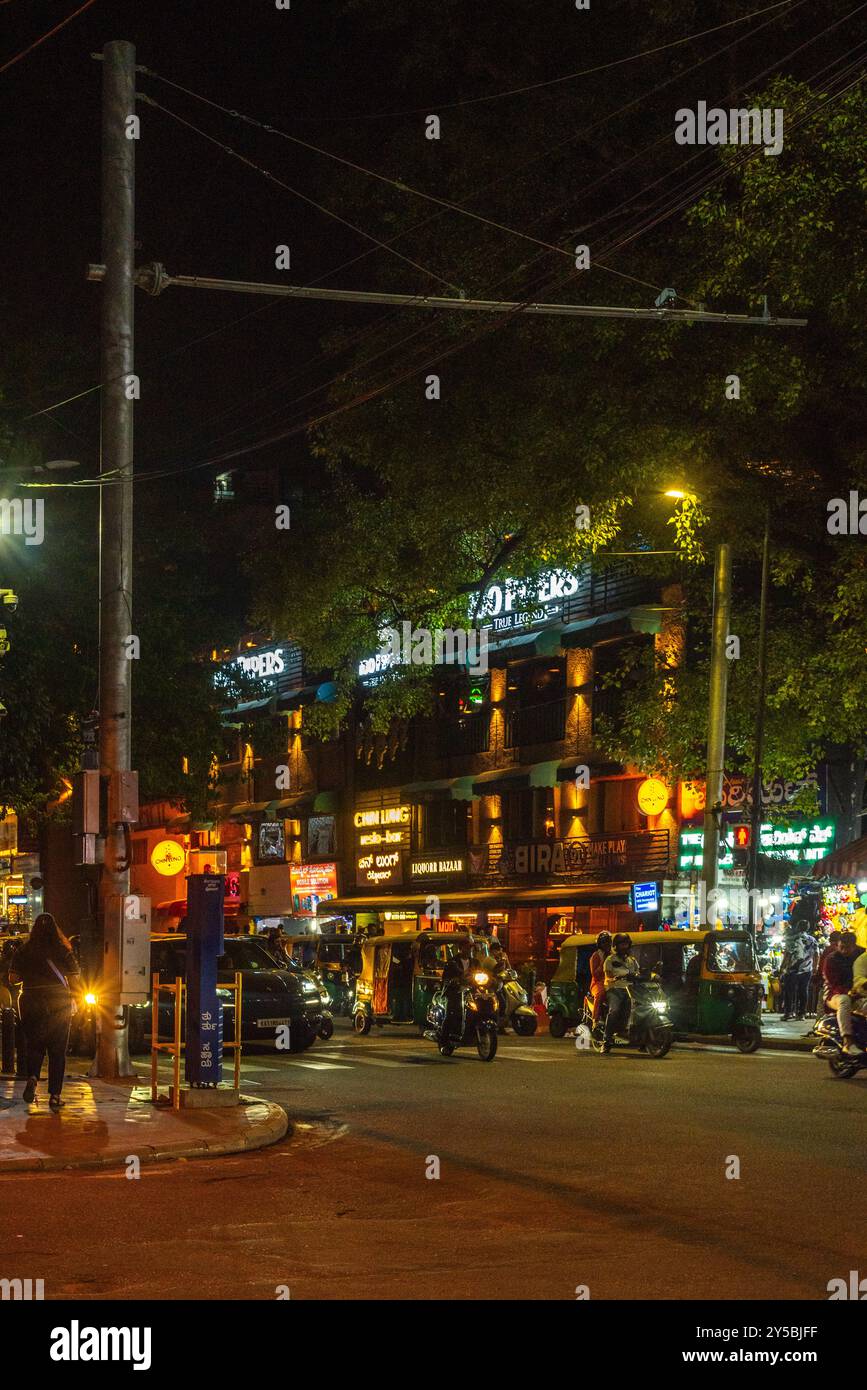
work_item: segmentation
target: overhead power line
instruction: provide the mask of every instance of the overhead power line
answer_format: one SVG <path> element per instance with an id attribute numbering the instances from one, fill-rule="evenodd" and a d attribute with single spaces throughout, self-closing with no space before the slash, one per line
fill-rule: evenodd
<path id="1" fill-rule="evenodd" d="M 504 90 L 491 94 L 444 103 L 433 99 L 425 106 L 386 112 L 366 113 L 337 117 L 294 117 L 306 122 L 319 123 L 342 121 L 375 120 L 427 113 L 433 110 L 437 112 L 490 103 L 571 82 L 583 77 L 606 71 L 683 46 L 732 26 L 743 23 L 772 11 L 790 6 L 794 0 L 777 0 L 775 3 L 713 27 L 661 45 L 584 69 L 549 79 Z"/>
<path id="2" fill-rule="evenodd" d="M 63 20 L 58 23 L 22 51 L 1 65 L 0 64 L 0 75 L 27 56 L 69 23 L 75 18 L 93 5 L 97 0 L 86 0 L 81 6 Z"/>

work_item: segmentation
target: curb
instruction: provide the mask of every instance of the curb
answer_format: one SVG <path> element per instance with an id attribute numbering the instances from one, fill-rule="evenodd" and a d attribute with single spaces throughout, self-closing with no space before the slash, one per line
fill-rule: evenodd
<path id="1" fill-rule="evenodd" d="M 211 1140 L 199 1138 L 194 1140 L 187 1139 L 163 1145 L 138 1145 L 136 1155 L 143 1164 L 181 1159 L 208 1158 L 248 1152 L 275 1144 L 284 1138 L 289 1128 L 289 1116 L 282 1106 L 260 1098 L 241 1095 L 239 1104 L 263 1108 L 266 1112 L 255 1125 L 232 1136 Z M 57 1157 L 0 1159 L 0 1173 L 89 1169 L 105 1169 L 124 1165 L 129 1154 L 129 1141 L 122 1151 L 72 1159 Z"/>

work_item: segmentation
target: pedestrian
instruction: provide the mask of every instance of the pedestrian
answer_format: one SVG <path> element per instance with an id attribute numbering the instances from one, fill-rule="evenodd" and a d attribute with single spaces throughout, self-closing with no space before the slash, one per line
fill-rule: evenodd
<path id="1" fill-rule="evenodd" d="M 606 958 L 610 954 L 612 938 L 610 932 L 604 931 L 597 936 L 596 942 L 597 948 L 590 957 L 590 972 L 591 976 L 590 993 L 593 1005 L 593 1012 L 592 1019 L 594 1028 L 599 1024 L 602 1006 L 605 1000 L 605 987 L 604 966 Z"/>
<path id="2" fill-rule="evenodd" d="M 70 1025 L 74 1009 L 74 994 L 80 987 L 79 969 L 69 942 L 50 913 L 42 913 L 35 919 L 28 941 L 16 954 L 10 974 L 11 981 L 22 983 L 19 1012 L 26 1043 L 27 1079 L 23 1094 L 25 1104 L 35 1101 L 44 1056 L 48 1053 L 49 1107 L 57 1112 L 64 1103 L 61 1098 Z"/>

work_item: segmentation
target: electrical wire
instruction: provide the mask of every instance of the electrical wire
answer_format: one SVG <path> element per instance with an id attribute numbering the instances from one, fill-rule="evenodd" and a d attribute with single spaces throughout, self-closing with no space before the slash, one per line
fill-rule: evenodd
<path id="1" fill-rule="evenodd" d="M 500 91 L 496 93 L 444 103 L 434 100 L 423 106 L 393 111 L 334 117 L 294 117 L 307 123 L 325 123 L 394 118 L 431 112 L 451 110 L 488 103 L 549 88 L 605 71 L 671 50 L 775 10 L 791 5 L 792 0 L 776 0 L 776 3 L 713 27 L 665 44 L 585 69 L 538 82 Z"/>
<path id="2" fill-rule="evenodd" d="M 741 36 L 709 55 L 655 86 L 636 98 L 594 122 L 538 155 L 531 156 L 513 169 L 507 171 L 464 195 L 464 197 L 475 197 L 488 192 L 535 163 L 562 149 L 580 136 L 584 138 L 646 99 L 654 96 L 678 77 L 686 76 L 714 59 L 722 56 L 741 42 L 743 38 L 752 38 L 782 16 L 776 14 L 746 35 Z M 260 305 L 226 324 L 199 336 L 155 359 L 154 363 L 169 359 L 184 350 L 269 310 L 282 301 L 276 298 L 266 304 Z M 390 246 L 404 235 L 409 235 L 445 215 L 446 209 L 441 209 L 429 217 L 400 231 L 384 245 Z M 33 418 L 37 415 L 48 413 L 98 390 L 106 383 L 100 382 L 63 401 L 44 408 L 28 418 Z M 319 284 L 330 276 L 351 267 L 375 252 L 371 249 L 367 249 L 311 284 Z M 638 156 L 633 156 L 612 171 L 609 171 L 588 187 L 594 187 L 633 161 Z M 796 0 L 789 14 L 800 8 L 807 0 Z M 651 286 L 658 291 L 659 286 Z M 165 82 L 169 79 L 159 78 Z"/>
<path id="3" fill-rule="evenodd" d="M 666 201 L 662 202 L 656 207 L 644 211 L 645 215 L 642 221 L 626 236 L 621 238 L 619 246 L 627 245 L 645 230 L 660 223 L 682 207 L 689 204 L 700 193 L 714 182 L 727 177 L 735 166 L 735 161 L 729 161 L 722 169 L 715 161 L 710 178 L 704 170 L 694 176 L 691 183 L 686 187 L 666 196 Z M 337 377 L 312 388 L 290 402 L 283 402 L 264 417 L 259 416 L 257 422 L 283 414 L 298 403 L 327 389 L 338 381 L 346 378 L 346 372 Z M 426 325 L 401 338 L 397 343 L 388 345 L 360 364 L 353 364 L 352 373 L 364 370 L 372 362 L 392 351 L 397 350 L 426 330 Z M 212 446 L 221 440 L 239 432 L 248 426 L 242 424 L 213 437 L 210 442 Z M 741 158 L 753 157 L 756 152 L 749 149 L 738 152 Z M 834 64 L 832 62 L 811 77 L 812 82 Z M 702 159 L 706 152 L 700 151 L 691 159 Z M 268 386 L 260 389 L 257 395 L 272 388 Z M 849 63 L 849 69 L 858 63 Z M 599 221 L 610 215 L 604 215 Z M 759 79 L 766 74 L 759 74 Z M 502 276 L 497 284 L 502 283 Z M 621 204 L 616 211 L 625 204 Z M 839 63 L 839 59 L 833 61 Z"/>
<path id="4" fill-rule="evenodd" d="M 278 178 L 270 172 L 169 109 L 146 94 L 138 93 L 139 99 L 147 103 L 216 146 L 224 153 L 229 155 L 261 175 L 271 182 L 374 244 L 377 248 L 387 250 L 397 258 L 460 294 L 460 288 L 435 272 L 390 247 L 384 242 Z"/>
<path id="5" fill-rule="evenodd" d="M 25 57 L 63 28 L 79 15 L 91 7 L 97 0 L 87 0 L 71 14 L 61 21 L 23 50 L 0 66 L 0 74 L 6 71 Z"/>

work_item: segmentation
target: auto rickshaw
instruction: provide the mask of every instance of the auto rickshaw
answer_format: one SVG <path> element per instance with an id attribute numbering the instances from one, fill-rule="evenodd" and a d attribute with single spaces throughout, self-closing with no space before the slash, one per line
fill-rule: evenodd
<path id="1" fill-rule="evenodd" d="M 761 1045 L 760 1001 L 761 984 L 750 934 L 737 928 L 697 931 L 641 932 L 632 933 L 632 951 L 643 972 L 655 971 L 667 997 L 677 1039 L 729 1036 L 741 1052 L 752 1053 Z M 595 935 L 573 935 L 563 943 L 559 963 L 548 990 L 548 1008 L 551 1036 L 560 1037 L 581 1019 L 584 996 L 590 984 L 589 960 L 597 946 Z"/>
<path id="2" fill-rule="evenodd" d="M 713 1037 L 728 1036 L 742 1053 L 754 1053 L 761 1044 L 761 979 L 750 934 L 744 930 L 724 928 L 697 932 L 653 933 L 665 939 L 660 948 L 659 967 L 662 983 L 668 997 L 677 1037 Z"/>
<path id="3" fill-rule="evenodd" d="M 549 1018 L 549 1030 L 552 1037 L 563 1038 L 569 1028 L 574 1028 L 582 1018 L 584 1009 L 584 999 L 590 987 L 590 958 L 597 948 L 595 935 L 577 934 L 568 937 L 562 942 L 556 969 L 548 986 L 546 1007 Z"/>
<path id="4" fill-rule="evenodd" d="M 361 943 L 361 969 L 355 984 L 355 996 L 352 1017 L 354 1031 L 361 1035 L 368 1034 L 374 1022 L 379 1026 L 389 1022 L 414 1024 L 424 1033 L 430 1001 L 439 984 L 446 961 L 455 954 L 460 943 L 473 939 L 465 933 L 440 933 L 429 930 L 368 938 Z"/>
<path id="5" fill-rule="evenodd" d="M 354 936 L 322 937 L 308 934 L 303 936 L 283 936 L 281 945 L 297 966 L 315 974 L 328 994 L 331 1012 L 335 1015 L 351 1016 L 355 992 L 355 980 L 361 965 L 360 938 Z"/>

